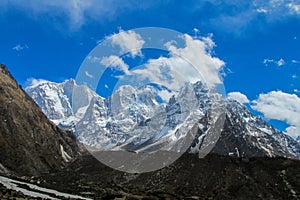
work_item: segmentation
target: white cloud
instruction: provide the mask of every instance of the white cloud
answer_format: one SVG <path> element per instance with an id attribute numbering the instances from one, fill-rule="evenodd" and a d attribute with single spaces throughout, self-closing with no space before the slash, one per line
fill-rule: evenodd
<path id="1" fill-rule="evenodd" d="M 295 94 L 291 94 L 285 93 L 281 91 L 272 91 L 266 94 L 260 94 L 257 100 L 252 101 L 253 105 L 251 107 L 256 110 L 264 114 L 267 119 L 274 119 L 284 121 L 291 126 L 286 129 L 286 133 L 293 137 L 300 135 L 300 98 Z"/>
<path id="2" fill-rule="evenodd" d="M 142 55 L 141 50 L 145 41 L 143 40 L 142 39 L 140 35 L 135 32 L 130 30 L 129 31 L 125 31 L 121 30 L 120 31 L 118 34 L 114 34 L 110 39 L 113 45 L 118 45 L 120 48 L 120 53 L 122 54 L 130 52 L 128 53 L 130 53 L 132 57 L 135 57 L 137 55 Z"/>
<path id="3" fill-rule="evenodd" d="M 28 80 L 27 78 L 25 85 L 26 89 L 28 89 L 32 87 L 33 88 L 44 83 L 48 83 L 49 81 L 42 79 L 29 78 Z"/>
<path id="4" fill-rule="evenodd" d="M 41 1 L 29 0 L 25 2 L 23 1 L 1 1 L 0 6 L 8 8 L 12 7 L 16 9 L 16 8 L 22 10 L 33 17 L 36 17 L 42 14 L 47 13 L 51 13 L 51 15 L 55 17 L 58 16 L 67 16 L 68 19 L 72 27 L 81 26 L 84 22 L 85 14 L 87 10 L 93 10 L 92 4 L 95 4 L 90 0 L 83 1 L 85 0 L 69 0 L 65 1 L 55 0 L 47 0 Z M 103 6 L 100 1 L 98 7 Z"/>
<path id="5" fill-rule="evenodd" d="M 102 58 L 100 58 L 96 56 L 87 56 L 87 58 L 90 62 L 95 63 L 101 63 Z"/>
<path id="6" fill-rule="evenodd" d="M 194 28 L 193 30 L 196 34 L 197 32 L 198 34 L 199 30 L 198 28 Z"/>
<path id="7" fill-rule="evenodd" d="M 168 102 L 172 96 L 173 94 L 174 93 L 167 91 L 169 90 L 160 90 L 159 92 L 158 90 L 158 95 L 161 97 L 164 102 Z"/>
<path id="8" fill-rule="evenodd" d="M 87 71 L 85 71 L 85 75 L 90 78 L 94 78 L 94 76 Z"/>
<path id="9" fill-rule="evenodd" d="M 292 15 L 299 15 L 300 13 L 300 6 L 299 2 L 297 3 L 293 0 L 271 0 L 269 1 L 265 1 L 266 6 L 275 14 L 284 14 L 281 16 Z M 278 17 L 280 17 L 279 15 Z"/>
<path id="10" fill-rule="evenodd" d="M 115 55 L 115 57 L 105 58 L 101 63 L 109 67 L 114 59 L 116 64 L 126 75 L 130 75 L 130 79 L 140 82 L 150 82 L 159 84 L 165 86 L 173 91 L 178 91 L 187 82 L 193 83 L 202 79 L 203 82 L 212 87 L 218 84 L 222 84 L 222 82 L 219 71 L 225 64 L 223 61 L 216 57 L 212 57 L 210 53 L 215 44 L 210 37 L 212 36 L 195 39 L 188 35 L 184 35 L 185 46 L 181 48 L 176 47 L 174 42 L 169 42 L 165 44 L 170 52 L 169 57 L 164 57 L 162 56 L 156 59 L 149 59 L 143 68 L 138 68 L 128 71 L 128 67 L 125 63 L 120 61 Z M 125 79 L 123 75 L 119 77 Z"/>
<path id="11" fill-rule="evenodd" d="M 280 67 L 281 66 L 285 65 L 286 63 L 284 59 L 282 58 L 278 59 L 280 60 L 269 59 L 267 58 L 263 60 L 263 64 L 265 64 L 265 66 L 268 66 L 269 63 L 274 64 Z"/>
<path id="12" fill-rule="evenodd" d="M 293 59 L 291 62 L 295 64 L 299 64 L 300 62 L 300 61 Z"/>
<path id="13" fill-rule="evenodd" d="M 286 63 L 285 62 L 282 58 L 278 60 L 277 63 L 278 66 L 282 66 Z"/>
<path id="14" fill-rule="evenodd" d="M 263 62 L 265 65 L 266 66 L 269 64 L 267 63 L 272 63 L 276 62 L 272 59 L 264 59 Z"/>
<path id="15" fill-rule="evenodd" d="M 217 84 L 221 84 L 222 82 L 219 72 L 225 65 L 224 61 L 223 61 L 216 57 L 213 57 L 210 52 L 215 45 L 210 36 L 208 37 L 204 37 L 200 39 L 193 39 L 190 35 L 184 34 L 185 43 L 185 47 L 181 48 L 176 47 L 174 43 L 170 42 L 166 44 L 166 46 L 170 52 L 173 57 L 179 57 L 184 59 L 194 66 L 202 75 L 206 82 L 209 86 L 213 86 Z M 191 73 L 190 76 L 194 76 Z"/>
<path id="16" fill-rule="evenodd" d="M 227 0 L 221 1 L 213 0 L 209 0 L 210 2 L 214 2 L 215 6 L 219 8 L 223 8 L 225 12 L 218 12 L 214 18 L 209 19 L 210 23 L 219 29 L 223 29 L 224 31 L 237 34 L 238 36 L 245 32 L 249 28 L 249 24 L 254 23 L 258 19 L 261 21 L 260 15 L 264 15 L 264 19 L 262 19 L 266 22 L 261 25 L 258 23 L 255 24 L 256 29 L 266 28 L 267 24 L 285 20 L 289 18 L 299 17 L 300 15 L 299 7 L 300 9 L 300 4 L 298 0 L 269 0 L 237 1 Z M 229 8 L 233 8 L 239 11 L 234 12 L 227 12 Z"/>
<path id="17" fill-rule="evenodd" d="M 227 98 L 230 99 L 235 100 L 242 104 L 248 103 L 250 102 L 246 95 L 243 94 L 239 92 L 230 92 L 229 94 L 228 92 Z"/>
<path id="18" fill-rule="evenodd" d="M 112 67 L 117 69 L 123 72 L 128 75 L 129 73 L 130 75 L 129 66 L 122 60 L 123 59 L 117 56 L 113 55 L 108 57 L 103 57 L 101 61 L 100 60 L 101 64 L 102 64 L 107 67 Z"/>
<path id="19" fill-rule="evenodd" d="M 26 49 L 30 48 L 25 44 L 25 45 L 18 44 L 12 48 L 13 50 L 17 51 L 21 51 L 25 49 Z"/>
<path id="20" fill-rule="evenodd" d="M 300 134 L 299 135 L 300 127 L 292 126 L 290 126 L 286 128 L 286 134 L 294 138 L 297 138 Z"/>
<path id="21" fill-rule="evenodd" d="M 198 33 L 201 31 L 197 28 L 195 28 L 193 29 L 195 36 L 196 39 L 198 37 Z"/>
<path id="22" fill-rule="evenodd" d="M 175 42 L 166 42 L 165 45 L 170 52 L 167 58 L 162 56 L 156 59 L 148 59 L 145 64 L 132 69 L 129 72 L 129 67 L 122 58 L 116 55 L 101 58 L 93 56 L 86 57 L 90 62 L 99 63 L 107 67 L 113 67 L 120 71 L 124 72 L 124 75 L 120 75 L 116 77 L 125 82 L 136 83 L 148 83 L 150 82 L 165 86 L 174 92 L 179 90 L 186 82 L 194 83 L 201 80 L 212 88 L 218 84 L 222 84 L 222 79 L 219 71 L 224 67 L 225 63 L 218 58 L 211 55 L 211 52 L 215 44 L 212 39 L 212 34 L 207 37 L 192 38 L 192 37 L 186 34 L 182 38 L 185 42 L 183 47 L 177 47 Z M 116 34 L 109 38 L 111 43 L 118 45 L 123 53 L 130 51 L 132 57 L 141 54 L 141 48 L 143 47 L 144 41 L 138 34 L 133 31 L 122 31 L 118 34 Z"/>
<path id="23" fill-rule="evenodd" d="M 298 4 L 294 3 L 296 2 L 290 2 L 292 3 L 288 3 L 287 6 L 290 10 L 292 12 L 296 14 L 300 14 L 300 3 Z"/>
<path id="24" fill-rule="evenodd" d="M 141 68 L 135 69 L 131 71 L 131 75 L 135 76 L 134 78 L 139 81 L 148 81 L 162 85 L 174 91 L 178 91 L 183 85 L 186 81 L 194 82 L 199 80 L 199 76 L 197 76 L 197 71 L 189 66 L 187 62 L 181 58 L 177 57 L 172 57 L 168 58 L 164 57 L 160 57 L 157 59 L 151 59 L 145 64 L 145 68 Z"/>
<path id="25" fill-rule="evenodd" d="M 297 89 L 292 90 L 296 93 L 299 93 L 300 91 Z"/>
<path id="26" fill-rule="evenodd" d="M 2 0 L 0 2 L 0 7 L 4 8 L 0 12 L 10 11 L 10 9 L 18 9 L 23 11 L 28 15 L 38 19 L 40 15 L 44 15 L 46 14 L 50 16 L 48 20 L 53 20 L 54 24 L 57 24 L 57 17 L 61 18 L 69 23 L 70 27 L 77 29 L 90 20 L 99 22 L 108 21 L 126 12 L 127 13 L 133 10 L 143 11 L 145 9 L 150 8 L 161 3 L 161 1 L 141 1 L 129 0 L 121 2 L 117 0 L 68 0 L 64 1 L 58 0 L 45 0 L 41 1 L 31 0 L 22 1 Z M 259 14 L 264 14 L 267 21 L 269 22 L 281 20 L 291 16 L 300 16 L 300 4 L 295 0 L 277 0 L 263 1 L 259 0 L 249 1 L 234 1 L 226 0 L 222 1 L 216 0 L 206 0 L 204 1 L 195 1 L 191 6 L 189 12 L 194 13 L 202 12 L 207 2 L 214 4 L 217 12 L 214 18 L 209 17 L 207 21 L 219 28 L 224 28 L 228 31 L 242 32 Z M 234 8 L 235 12 L 226 12 L 232 8 Z M 173 1 L 167 1 L 168 5 L 174 3 Z"/>
<path id="27" fill-rule="evenodd" d="M 58 0 L 46 0 L 38 1 L 34 0 L 20 1 L 1 0 L 0 5 L 1 11 L 10 11 L 10 9 L 18 9 L 24 11 L 28 15 L 34 18 L 38 19 L 40 15 L 46 14 L 52 17 L 49 19 L 55 19 L 55 23 L 57 23 L 57 17 L 67 21 L 71 29 L 78 29 L 89 20 L 101 21 L 108 20 L 124 12 L 128 12 L 130 10 L 144 9 L 149 7 L 155 3 L 146 1 L 142 3 L 134 1 L 135 0 L 124 1 L 112 0 L 107 1 L 105 0 L 64 0 L 66 1 Z"/>
<path id="28" fill-rule="evenodd" d="M 258 8 L 255 10 L 259 13 L 267 13 L 269 11 L 267 9 L 263 8 Z"/>

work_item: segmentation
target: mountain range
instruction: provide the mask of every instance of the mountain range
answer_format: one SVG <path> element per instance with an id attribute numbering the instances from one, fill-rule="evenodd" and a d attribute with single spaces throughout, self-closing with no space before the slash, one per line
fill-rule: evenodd
<path id="1" fill-rule="evenodd" d="M 74 131 L 80 141 L 103 150 L 114 149 L 121 149 L 133 151 L 147 151 L 156 146 L 169 151 L 179 139 L 178 135 L 186 134 L 196 125 L 198 129 L 193 131 L 196 137 L 188 151 L 192 153 L 205 153 L 205 141 L 216 143 L 211 152 L 223 155 L 245 156 L 249 157 L 262 156 L 274 157 L 279 156 L 291 158 L 300 158 L 300 143 L 282 132 L 277 130 L 261 119 L 250 112 L 247 107 L 234 100 L 230 100 L 209 90 L 203 83 L 186 84 L 178 94 L 172 96 L 163 105 L 157 97 L 161 89 L 150 85 L 137 88 L 127 85 L 120 86 L 111 96 L 105 99 L 84 85 L 77 85 L 75 80 L 71 79 L 61 83 L 56 83 L 48 81 L 40 81 L 27 87 L 26 91 L 42 109 L 49 118 L 60 127 Z M 220 133 L 216 139 L 209 138 L 217 120 L 219 120 L 223 116 Z M 219 110 L 213 113 L 219 115 L 213 119 L 211 110 Z"/>
<path id="2" fill-rule="evenodd" d="M 42 81 L 25 89 L 33 98 L 29 96 L 15 80 L 4 65 L 0 65 L 0 199 L 142 199 L 300 199 L 300 161 L 293 158 L 299 158 L 299 144 L 294 139 L 275 129 L 253 114 L 244 105 L 209 92 L 201 82 L 185 85 L 180 92 L 163 103 L 156 97 L 161 88 L 151 85 L 140 88 L 125 86 L 115 92 L 111 97 L 104 99 L 85 86 L 77 85 L 74 80 L 57 83 Z M 109 127 L 109 131 L 124 127 L 129 127 L 127 123 L 113 124 L 109 117 L 114 113 L 118 118 L 113 122 L 123 122 L 119 112 L 113 112 L 116 108 L 123 113 L 136 128 L 158 124 L 152 118 L 163 119 L 162 127 L 172 129 L 165 139 L 171 138 L 175 141 L 180 141 L 180 134 L 194 133 L 195 138 L 180 158 L 164 168 L 152 172 L 139 174 L 122 172 L 108 167 L 100 162 L 80 145 L 80 135 L 88 132 L 78 132 L 80 125 L 84 131 L 88 126 L 85 121 L 98 123 L 103 127 Z M 114 151 L 152 151 L 149 145 L 158 143 L 162 137 L 154 135 L 145 139 L 136 137 L 130 141 L 131 135 L 121 134 L 129 137 L 122 142 L 122 137 L 111 138 L 108 133 L 106 141 Z M 72 90 L 76 89 L 82 100 L 76 103 L 72 102 Z M 163 117 L 156 115 L 156 103 L 162 104 Z M 184 126 L 183 119 L 187 119 L 187 113 L 194 117 L 187 122 L 192 126 Z M 90 134 L 83 138 L 93 139 L 95 134 Z M 75 135 L 70 131 L 63 130 L 59 127 L 75 131 Z M 223 112 L 216 112 L 211 112 L 215 109 Z M 209 142 L 214 142 L 211 147 Z M 215 131 L 220 133 L 215 135 Z"/>

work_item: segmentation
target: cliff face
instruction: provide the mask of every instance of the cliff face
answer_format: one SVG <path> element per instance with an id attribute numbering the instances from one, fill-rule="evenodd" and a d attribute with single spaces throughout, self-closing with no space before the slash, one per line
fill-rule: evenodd
<path id="1" fill-rule="evenodd" d="M 62 168 L 78 154 L 78 147 L 76 143 L 76 140 L 72 133 L 61 130 L 46 117 L 38 106 L 29 95 L 26 94 L 9 72 L 5 65 L 0 65 L 0 164 L 4 166 L 6 169 L 19 174 L 30 175 L 37 175 L 41 173 L 59 170 Z"/>

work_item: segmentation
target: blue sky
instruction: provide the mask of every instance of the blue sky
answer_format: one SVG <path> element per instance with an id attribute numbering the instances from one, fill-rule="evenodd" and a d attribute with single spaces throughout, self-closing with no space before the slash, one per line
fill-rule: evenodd
<path id="1" fill-rule="evenodd" d="M 30 0 L 26 1 L 17 1 L 1 0 L 0 5 L 0 21 L 1 29 L 0 46 L 0 62 L 6 64 L 19 83 L 25 86 L 28 79 L 33 78 L 61 82 L 66 79 L 75 77 L 78 69 L 85 58 L 96 45 L 107 36 L 119 32 L 119 29 L 126 30 L 141 27 L 162 27 L 171 29 L 194 36 L 201 36 L 206 37 L 212 34 L 212 39 L 216 45 L 210 53 L 226 63 L 222 71 L 225 88 L 230 97 L 248 105 L 255 113 L 259 113 L 278 128 L 286 131 L 294 137 L 300 134 L 300 14 L 300 2 L 295 0 L 246 1 L 228 0 L 181 1 L 177 0 L 153 1 L 118 1 L 114 0 L 108 1 L 101 0 L 73 1 L 46 0 L 42 1 Z M 200 31 L 195 32 L 195 28 Z"/>

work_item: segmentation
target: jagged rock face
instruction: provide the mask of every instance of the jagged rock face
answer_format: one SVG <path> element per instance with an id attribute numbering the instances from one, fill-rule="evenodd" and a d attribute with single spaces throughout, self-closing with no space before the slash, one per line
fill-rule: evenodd
<path id="1" fill-rule="evenodd" d="M 255 116 L 244 106 L 235 101 L 227 100 L 227 116 L 224 124 L 224 128 L 222 132 L 221 136 L 213 152 L 220 154 L 225 154 L 241 156 L 266 156 L 273 157 L 278 156 L 296 158 L 300 158 L 300 145 L 292 138 L 275 129 L 267 123 L 263 121 L 260 117 Z"/>
<path id="2" fill-rule="evenodd" d="M 189 127 L 193 127 L 195 123 L 195 119 L 191 117 L 189 121 L 186 120 L 195 107 L 195 100 L 190 99 L 190 95 L 195 97 L 193 84 L 187 84 L 178 95 L 173 97 L 168 101 L 160 104 L 158 94 L 161 88 L 148 85 L 138 88 L 134 88 L 128 85 L 120 86 L 111 96 L 106 99 L 102 98 L 85 86 L 73 85 L 73 99 L 76 95 L 81 94 L 77 100 L 73 101 L 73 105 L 79 105 L 75 108 L 73 107 L 73 115 L 59 118 L 53 117 L 64 111 L 63 106 L 55 106 L 52 102 L 62 102 L 68 99 L 70 103 L 66 105 L 72 105 L 72 101 L 66 96 L 67 91 L 64 86 L 72 80 L 61 83 L 42 82 L 38 85 L 34 86 L 29 86 L 26 90 L 40 106 L 48 117 L 61 127 L 70 129 L 75 131 L 79 140 L 84 143 L 103 150 L 117 148 L 130 144 L 131 148 L 126 150 L 137 150 L 139 146 L 144 146 L 143 143 L 158 142 L 161 137 L 168 135 L 170 142 L 164 141 L 165 145 L 173 141 L 172 136 L 180 137 L 179 133 L 188 133 L 182 127 L 179 132 L 175 128 L 179 129 L 184 123 Z M 80 99 L 90 94 L 91 98 Z M 165 150 L 170 149 L 172 145 L 165 147 Z M 66 111 L 71 107 L 67 106 Z M 53 112 L 58 114 L 53 116 Z"/>
<path id="3" fill-rule="evenodd" d="M 259 156 L 280 156 L 296 158 L 300 158 L 300 145 L 295 140 L 270 126 L 259 117 L 253 115 L 246 107 L 235 101 L 229 100 L 211 91 L 202 83 L 186 84 L 177 94 L 172 96 L 166 103 L 160 104 L 157 94 L 159 93 L 158 89 L 149 85 L 139 88 L 134 88 L 130 86 L 122 86 L 106 99 L 102 98 L 85 86 L 77 86 L 73 79 L 62 83 L 45 82 L 25 89 L 41 107 L 47 116 L 62 127 L 75 130 L 79 140 L 90 145 L 96 145 L 101 149 L 123 149 L 132 151 L 147 150 L 147 146 L 161 146 L 162 143 L 167 144 L 163 149 L 170 150 L 181 134 L 186 134 L 190 132 L 196 132 L 196 138 L 191 145 L 190 152 L 195 153 L 202 153 L 209 143 L 217 143 L 211 151 L 223 155 L 244 156 L 254 157 Z M 59 106 L 55 107 L 50 102 L 59 97 L 61 103 L 68 99 L 66 110 L 71 109 L 70 88 L 73 88 L 74 94 L 85 94 L 86 98 L 82 99 L 73 111 L 72 116 L 66 115 L 60 118 L 53 118 L 52 111 L 62 113 L 63 107 Z M 220 139 L 216 142 L 216 138 L 211 137 L 213 131 L 220 131 Z M 222 127 L 215 126 L 217 121 L 223 121 Z M 220 110 L 219 117 L 211 110 Z M 66 89 L 67 84 L 73 86 Z M 150 127 L 159 127 L 157 130 Z M 49 84 L 54 86 L 48 88 Z M 152 131 L 149 132 L 149 126 Z"/>
<path id="4" fill-rule="evenodd" d="M 51 122 L 29 95 L 21 88 L 4 65 L 0 65 L 0 149 L 0 163 L 7 169 L 18 174 L 33 175 L 37 175 L 40 173 L 48 172 L 61 169 L 78 154 L 78 148 L 75 138 L 71 132 L 64 131 L 58 128 L 55 124 Z"/>

